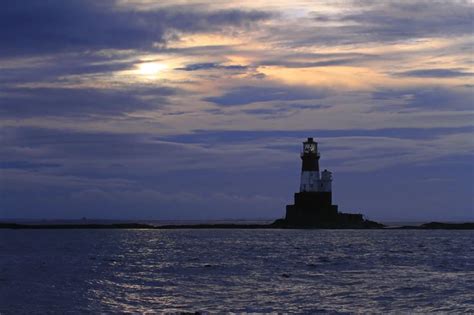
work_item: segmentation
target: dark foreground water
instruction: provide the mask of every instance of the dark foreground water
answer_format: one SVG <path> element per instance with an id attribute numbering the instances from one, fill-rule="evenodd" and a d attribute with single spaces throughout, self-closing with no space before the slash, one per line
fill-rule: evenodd
<path id="1" fill-rule="evenodd" d="M 474 312 L 474 231 L 332 230 L 305 231 L 301 230 L 0 230 L 0 314 L 33 313 L 53 313 L 178 311 L 293 312 L 305 313 L 324 312 Z"/>

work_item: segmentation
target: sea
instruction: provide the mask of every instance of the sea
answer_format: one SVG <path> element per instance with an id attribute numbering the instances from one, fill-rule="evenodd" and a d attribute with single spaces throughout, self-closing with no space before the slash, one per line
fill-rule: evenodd
<path id="1" fill-rule="evenodd" d="M 297 230 L 265 229 L 250 230 L 240 229 L 117 230 L 5 230 L 0 230 L 0 314 L 42 314 L 191 312 L 208 313 L 234 312 L 257 313 L 407 313 L 449 313 L 474 312 L 474 231 L 432 230 Z"/>

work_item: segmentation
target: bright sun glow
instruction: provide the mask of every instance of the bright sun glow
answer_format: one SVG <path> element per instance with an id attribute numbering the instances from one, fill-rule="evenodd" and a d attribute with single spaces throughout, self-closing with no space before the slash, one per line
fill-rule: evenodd
<path id="1" fill-rule="evenodd" d="M 142 63 L 138 65 L 138 71 L 141 75 L 148 76 L 154 76 L 166 68 L 166 64 L 152 62 L 148 62 L 146 63 Z"/>

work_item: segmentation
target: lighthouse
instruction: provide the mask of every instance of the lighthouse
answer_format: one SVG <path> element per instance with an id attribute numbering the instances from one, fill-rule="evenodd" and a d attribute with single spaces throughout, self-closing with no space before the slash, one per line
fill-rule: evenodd
<path id="1" fill-rule="evenodd" d="M 300 155 L 302 162 L 299 192 L 294 194 L 295 205 L 288 205 L 286 209 L 286 221 L 301 225 L 307 223 L 329 221 L 337 218 L 338 215 L 337 206 L 332 204 L 332 173 L 326 169 L 320 173 L 319 166 L 320 154 L 318 150 L 318 143 L 311 137 L 303 142 L 303 147 Z"/>
<path id="2" fill-rule="evenodd" d="M 319 168 L 319 161 L 320 155 L 318 151 L 317 141 L 316 143 L 311 137 L 307 139 L 307 141 L 303 142 L 303 149 L 301 153 L 302 165 L 300 185 L 300 192 L 331 192 L 332 173 L 325 169 L 320 175 Z"/>
<path id="3" fill-rule="evenodd" d="M 291 228 L 380 228 L 385 226 L 376 222 L 364 219 L 363 215 L 359 213 L 343 213 L 338 211 L 338 206 L 332 204 L 332 173 L 325 169 L 320 173 L 319 166 L 320 155 L 318 149 L 318 144 L 313 138 L 309 137 L 303 143 L 303 147 L 300 155 L 302 162 L 299 192 L 294 194 L 294 204 L 286 205 L 286 218 L 277 220 L 271 225 L 276 227 Z"/>

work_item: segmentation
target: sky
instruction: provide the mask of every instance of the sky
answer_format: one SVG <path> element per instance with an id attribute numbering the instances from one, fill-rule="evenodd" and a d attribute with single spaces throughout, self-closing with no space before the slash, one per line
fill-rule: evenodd
<path id="1" fill-rule="evenodd" d="M 180 220 L 187 219 L 275 219 L 285 216 L 285 204 L 291 204 L 299 187 L 301 142 L 314 136 L 321 154 L 320 166 L 333 172 L 333 199 L 341 211 L 363 213 L 369 219 L 385 221 L 432 220 L 474 220 L 474 136 L 473 57 L 474 3 L 470 1 L 365 1 L 241 0 L 237 1 L 67 0 L 3 0 L 0 4 L 0 218 L 63 219 L 87 218 Z"/>

